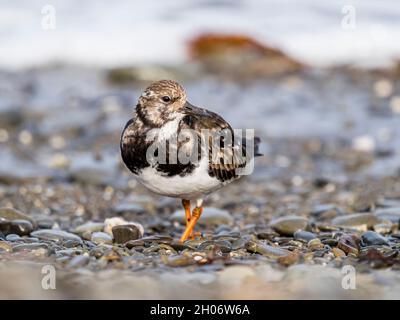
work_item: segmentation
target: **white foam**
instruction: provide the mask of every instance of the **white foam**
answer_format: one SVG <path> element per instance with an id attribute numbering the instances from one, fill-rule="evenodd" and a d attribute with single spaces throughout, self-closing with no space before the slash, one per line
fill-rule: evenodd
<path id="1" fill-rule="evenodd" d="M 0 68 L 18 68 L 58 61 L 98 66 L 117 66 L 126 64 L 159 63 L 173 64 L 187 60 L 186 41 L 195 35 L 209 31 L 246 33 L 264 42 L 281 48 L 297 58 L 313 64 L 322 65 L 341 63 L 356 63 L 364 65 L 387 65 L 393 57 L 400 57 L 400 7 L 395 0 L 355 0 L 351 1 L 333 0 L 328 1 L 312 0 L 287 1 L 289 0 L 209 1 L 189 0 L 139 1 L 121 0 L 117 2 L 109 1 L 101 1 L 55 0 L 50 2 L 56 10 L 56 30 L 42 30 L 42 7 L 46 2 L 36 0 L 10 1 L 3 0 L 0 5 Z M 344 5 L 353 5 L 356 10 L 356 25 L 354 30 L 343 29 L 341 25 L 343 16 L 342 9 Z"/>

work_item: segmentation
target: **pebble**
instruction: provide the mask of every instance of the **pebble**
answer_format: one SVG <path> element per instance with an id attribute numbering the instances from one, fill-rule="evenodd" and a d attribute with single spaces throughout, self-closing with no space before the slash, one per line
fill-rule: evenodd
<path id="1" fill-rule="evenodd" d="M 342 227 L 346 227 L 356 229 L 361 231 L 365 231 L 369 228 L 371 228 L 376 224 L 380 222 L 380 219 L 375 216 L 374 214 L 370 213 L 356 213 L 354 214 L 349 214 L 347 215 L 334 218 L 331 223 L 335 226 Z"/>
<path id="2" fill-rule="evenodd" d="M 246 242 L 246 240 L 242 238 L 239 238 L 232 242 L 232 250 L 238 250 L 244 248 L 245 248 Z"/>
<path id="3" fill-rule="evenodd" d="M 67 232 L 62 230 L 52 229 L 40 229 L 42 230 L 38 230 L 31 233 L 31 236 L 36 237 L 42 240 L 46 240 L 55 241 L 57 242 L 62 241 L 73 240 L 81 242 L 82 240 L 80 237 L 72 233 Z"/>
<path id="4" fill-rule="evenodd" d="M 285 235 L 292 236 L 296 231 L 305 229 L 307 227 L 308 221 L 306 218 L 299 216 L 285 216 L 273 220 L 269 224 L 275 231 L 282 235 Z"/>
<path id="5" fill-rule="evenodd" d="M 358 235 L 352 234 L 345 234 L 340 237 L 338 244 L 338 248 L 342 250 L 347 254 L 352 254 L 357 256 L 359 252 L 361 239 L 360 239 Z"/>
<path id="6" fill-rule="evenodd" d="M 286 256 L 292 253 L 290 251 L 282 248 L 269 245 L 260 242 L 250 241 L 246 243 L 246 248 L 249 252 L 258 253 L 270 258 L 277 259 L 277 258 Z"/>
<path id="7" fill-rule="evenodd" d="M 21 237 L 19 235 L 15 234 L 9 234 L 6 236 L 6 240 L 9 241 L 13 242 L 16 241 L 21 240 Z"/>
<path id="8" fill-rule="evenodd" d="M 206 207 L 203 212 L 200 218 L 199 223 L 207 225 L 219 225 L 223 224 L 230 225 L 234 223 L 234 219 L 230 213 L 226 210 L 221 209 L 212 207 Z M 185 213 L 183 210 L 179 210 L 174 212 L 170 219 L 173 220 L 178 221 L 182 223 L 186 223 L 185 217 Z"/>
<path id="9" fill-rule="evenodd" d="M 376 232 L 372 231 L 367 231 L 363 233 L 361 237 L 362 238 L 362 242 L 364 246 L 373 245 L 389 245 L 388 240 L 383 236 Z"/>
<path id="10" fill-rule="evenodd" d="M 20 211 L 13 208 L 3 207 L 1 207 L 0 210 L 0 220 L 2 218 L 6 220 L 12 221 L 13 220 L 28 220 L 35 228 L 36 226 L 36 221 L 29 216 Z"/>
<path id="11" fill-rule="evenodd" d="M 299 230 L 294 233 L 294 239 L 299 240 L 307 241 L 307 242 L 311 240 L 316 238 L 317 237 L 314 233 L 302 230 Z"/>
<path id="12" fill-rule="evenodd" d="M 33 227 L 30 221 L 26 220 L 14 220 L 10 221 L 4 220 L 0 222 L 0 232 L 1 232 L 5 235 L 12 234 L 16 234 L 21 236 L 28 235 L 33 231 Z"/>
<path id="13" fill-rule="evenodd" d="M 282 256 L 277 259 L 278 263 L 285 266 L 289 266 L 294 264 L 298 262 L 300 257 L 300 255 L 296 252 L 290 252 L 290 253 L 284 256 Z"/>
<path id="14" fill-rule="evenodd" d="M 138 239 L 143 235 L 137 226 L 138 225 L 132 224 L 128 224 L 124 225 L 118 225 L 113 227 L 112 230 L 113 237 L 115 242 L 123 244 L 131 240 L 135 240 Z"/>
<path id="15" fill-rule="evenodd" d="M 104 232 L 94 232 L 92 235 L 91 241 L 95 243 L 96 244 L 112 244 L 112 237 L 108 234 Z"/>
<path id="16" fill-rule="evenodd" d="M 142 225 L 139 223 L 135 222 L 127 221 L 120 217 L 111 217 L 113 218 L 109 218 L 105 219 L 105 221 L 104 232 L 110 235 L 111 236 L 113 236 L 112 228 L 116 226 L 123 225 L 135 225 L 138 229 L 140 233 L 140 237 L 143 237 L 144 233 L 144 229 Z"/>
<path id="17" fill-rule="evenodd" d="M 336 258 L 342 258 L 346 257 L 346 255 L 344 251 L 338 248 L 332 248 L 332 252 Z"/>
<path id="18" fill-rule="evenodd" d="M 324 245 L 321 241 L 320 239 L 316 238 L 311 240 L 310 240 L 307 245 L 308 247 L 311 251 L 315 251 L 324 249 Z"/>

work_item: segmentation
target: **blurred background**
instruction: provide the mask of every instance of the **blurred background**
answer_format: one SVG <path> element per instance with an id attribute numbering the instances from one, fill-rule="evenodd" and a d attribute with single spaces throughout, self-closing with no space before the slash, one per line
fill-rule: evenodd
<path id="1" fill-rule="evenodd" d="M 197 265 L 200 273 L 192 282 L 203 284 L 196 291 L 180 282 L 176 290 L 169 290 L 177 267 L 193 267 L 193 260 L 164 260 L 165 246 L 146 252 L 144 248 L 173 240 L 151 240 L 135 252 L 111 246 L 112 240 L 93 239 L 100 225 L 91 226 L 84 237 L 76 228 L 88 222 L 104 223 L 105 219 L 116 216 L 143 224 L 145 236 L 167 235 L 175 239 L 184 228 L 179 221 L 179 202 L 152 195 L 140 187 L 122 164 L 119 153 L 119 138 L 141 92 L 151 81 L 173 78 L 184 85 L 191 103 L 219 113 L 235 128 L 254 128 L 263 141 L 262 150 L 266 156 L 260 159 L 252 176 L 211 196 L 206 203 L 217 218 L 199 227 L 205 232 L 238 232 L 243 243 L 255 236 L 285 247 L 288 240 L 263 238 L 256 233 L 265 228 L 270 230 L 269 220 L 289 214 L 299 215 L 306 219 L 310 230 L 319 223 L 331 225 L 333 217 L 362 212 L 374 213 L 380 206 L 394 209 L 385 218 L 387 236 L 395 235 L 400 214 L 400 82 L 400 6 L 396 0 L 300 1 L 277 0 L 253 1 L 204 0 L 126 1 L 14 1 L 0 0 L 0 219 L 7 220 L 0 229 L 0 260 L 2 264 L 0 297 L 112 298 L 117 297 L 186 298 L 189 291 L 194 297 L 223 298 L 349 297 L 349 293 L 333 286 L 340 275 L 338 271 L 316 270 L 333 283 L 310 286 L 313 268 L 268 270 L 273 278 L 262 278 L 269 290 L 253 290 L 261 274 L 275 259 L 261 262 L 261 269 L 240 266 L 232 275 L 224 263 Z M 62 271 L 62 289 L 51 294 L 26 281 L 8 281 L 10 269 L 20 279 L 29 279 L 29 264 L 14 265 L 15 261 L 44 263 L 50 261 Z M 89 242 L 68 248 L 64 233 L 30 239 L 9 237 L 9 221 L 33 219 L 32 229 L 60 230 L 77 234 Z M 133 271 L 160 270 L 166 284 L 160 292 L 154 274 L 144 280 L 129 272 L 123 282 L 138 290 L 121 290 L 121 283 L 113 282 L 120 269 Z M 381 289 L 366 285 L 364 292 L 353 293 L 358 297 L 372 297 L 378 289 L 380 297 L 394 297 L 399 288 Z M 107 281 L 99 284 L 91 272 L 112 269 Z M 260 263 L 242 245 L 235 257 Z M 238 279 L 250 277 L 240 294 L 220 288 L 241 288 Z M 288 272 L 294 273 L 276 287 L 273 282 Z M 328 265 L 332 259 L 312 260 L 311 265 Z M 392 266 L 396 262 L 380 257 L 381 266 Z M 74 286 L 87 279 L 87 290 Z M 305 262 L 299 258 L 278 266 Z M 215 280 L 219 272 L 223 273 L 224 284 Z M 18 209 L 21 215 L 3 208 Z M 362 220 L 360 225 L 376 225 Z M 19 234 L 26 237 L 32 230 Z M 94 290 L 100 284 L 104 290 Z"/>

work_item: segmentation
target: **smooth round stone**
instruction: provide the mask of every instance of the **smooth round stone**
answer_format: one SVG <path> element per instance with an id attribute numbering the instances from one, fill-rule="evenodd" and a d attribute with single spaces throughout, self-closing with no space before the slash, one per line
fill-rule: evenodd
<path id="1" fill-rule="evenodd" d="M 307 241 L 307 242 L 311 240 L 316 238 L 317 237 L 314 233 L 302 230 L 299 230 L 294 233 L 294 239 L 299 240 Z"/>
<path id="2" fill-rule="evenodd" d="M 282 235 L 285 235 L 292 236 L 296 231 L 305 229 L 307 227 L 308 221 L 305 217 L 296 216 L 290 215 L 292 216 L 286 216 L 274 219 L 269 224 L 275 231 Z"/>
<path id="3" fill-rule="evenodd" d="M 112 229 L 114 240 L 117 243 L 123 244 L 131 240 L 135 240 L 140 238 L 141 237 L 141 233 L 139 229 L 136 225 L 130 224 L 126 224 L 128 225 L 122 225 L 114 226 Z"/>
<path id="4" fill-rule="evenodd" d="M 43 230 L 38 230 L 31 233 L 31 236 L 39 238 L 39 239 L 44 240 L 57 241 L 55 242 L 62 241 L 73 240 L 81 242 L 83 240 L 78 236 L 76 235 L 62 230 L 52 229 L 41 229 Z"/>
<path id="5" fill-rule="evenodd" d="M 12 221 L 13 220 L 28 220 L 35 228 L 36 224 L 36 223 L 34 219 L 20 211 L 12 208 L 11 208 L 4 207 L 0 208 L 0 220 L 2 218 L 6 220 Z"/>
<path id="6" fill-rule="evenodd" d="M 92 222 L 90 221 L 77 227 L 72 231 L 75 233 L 81 235 L 85 233 L 90 233 L 103 231 L 105 224 L 100 222 Z"/>
<path id="7" fill-rule="evenodd" d="M 13 241 L 11 242 L 21 240 L 21 237 L 19 235 L 15 234 L 9 234 L 6 236 L 6 240 L 9 241 Z"/>
<path id="8" fill-rule="evenodd" d="M 357 213 L 353 214 L 349 214 L 344 216 L 337 217 L 332 220 L 332 225 L 340 227 L 351 228 L 359 230 L 365 230 L 380 222 L 380 220 L 378 217 L 371 213 Z"/>
<path id="9" fill-rule="evenodd" d="M 365 246 L 372 245 L 389 245 L 388 240 L 383 236 L 376 232 L 372 231 L 366 231 L 368 232 L 364 232 L 361 237 L 362 238 L 362 242 Z"/>
<path id="10" fill-rule="evenodd" d="M 209 225 L 219 225 L 224 224 L 229 225 L 233 224 L 234 220 L 232 216 L 228 211 L 212 207 L 206 207 L 203 212 L 200 218 L 199 223 Z M 182 223 L 186 222 L 184 210 L 178 210 L 172 215 L 170 219 L 178 221 Z"/>
<path id="11" fill-rule="evenodd" d="M 91 241 L 96 244 L 112 244 L 112 238 L 109 234 L 102 232 L 94 232 L 92 235 Z"/>

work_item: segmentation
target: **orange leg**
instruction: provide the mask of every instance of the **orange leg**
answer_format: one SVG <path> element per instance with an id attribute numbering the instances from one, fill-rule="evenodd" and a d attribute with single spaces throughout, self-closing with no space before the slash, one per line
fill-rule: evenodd
<path id="1" fill-rule="evenodd" d="M 186 226 L 188 226 L 190 222 L 191 218 L 191 211 L 190 204 L 190 200 L 187 200 L 183 199 L 182 202 L 182 204 L 185 210 L 186 220 Z"/>
<path id="2" fill-rule="evenodd" d="M 203 209 L 203 207 L 195 207 L 193 211 L 189 224 L 186 227 L 185 231 L 182 236 L 180 240 L 182 242 L 186 241 L 192 233 L 194 228 L 202 213 Z"/>
<path id="3" fill-rule="evenodd" d="M 182 204 L 185 210 L 186 220 L 186 226 L 187 228 L 189 224 L 191 219 L 190 201 L 190 200 L 183 199 L 182 202 Z M 195 232 L 193 231 L 190 236 L 191 236 L 192 239 L 195 239 L 196 236 L 200 236 L 202 234 L 199 232 Z"/>

